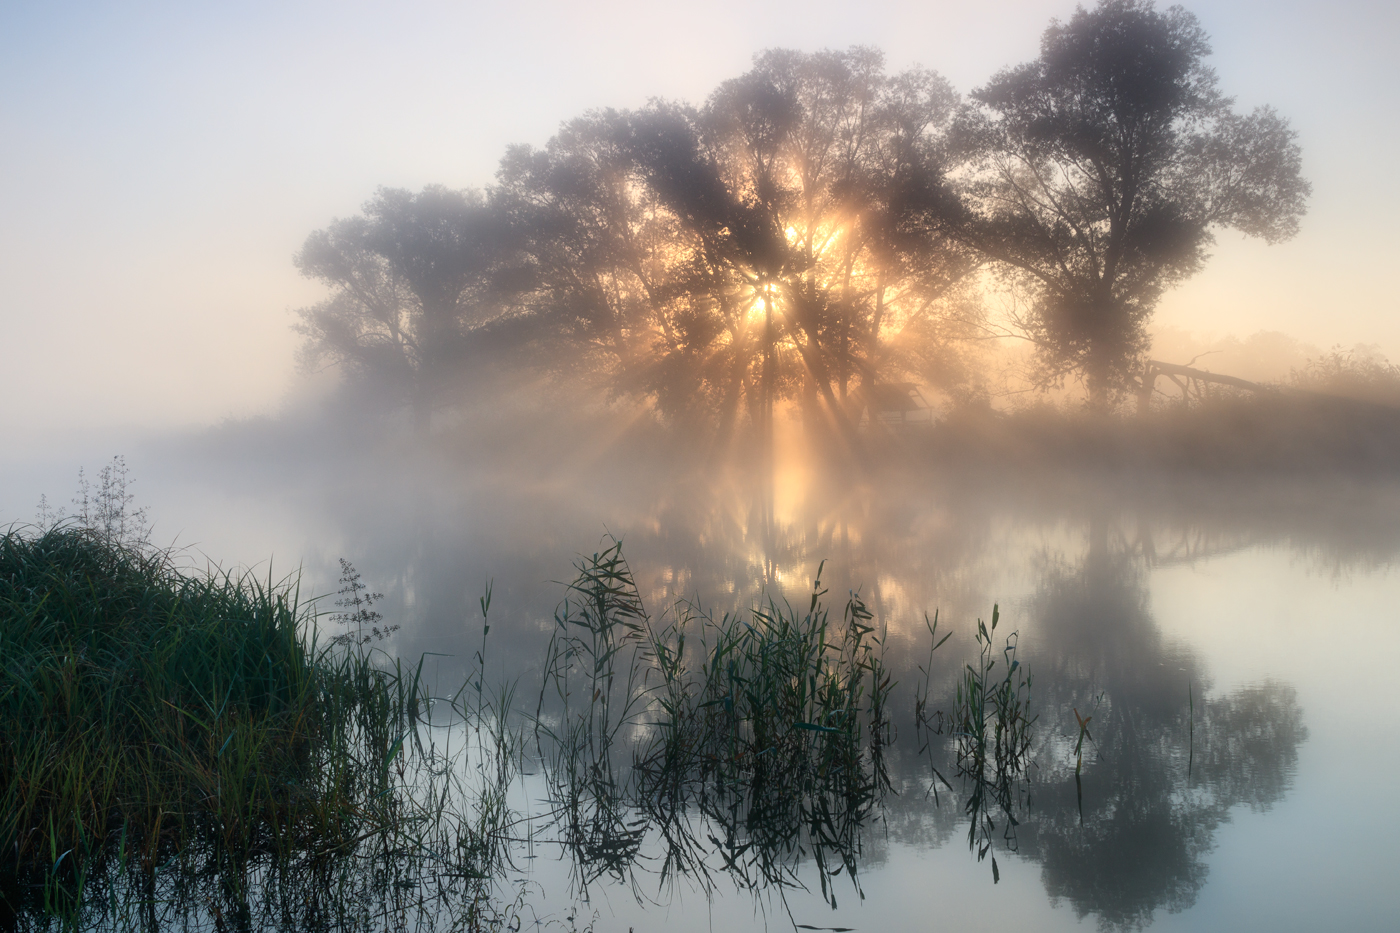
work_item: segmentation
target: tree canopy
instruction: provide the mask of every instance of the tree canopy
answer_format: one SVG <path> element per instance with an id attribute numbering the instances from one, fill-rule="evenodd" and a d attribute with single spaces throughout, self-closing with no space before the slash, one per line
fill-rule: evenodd
<path id="1" fill-rule="evenodd" d="M 958 362 L 980 318 L 978 269 L 991 268 L 1022 302 L 1013 322 L 1040 350 L 1042 382 L 1080 374 L 1098 407 L 1134 379 L 1146 350 L 1146 323 L 1162 293 L 1203 267 L 1215 229 L 1231 228 L 1274 242 L 1295 234 L 1309 192 L 1294 132 L 1268 107 L 1237 115 L 1205 61 L 1210 46 L 1197 19 L 1177 6 L 1160 13 L 1148 0 L 1104 0 L 1045 31 L 1038 60 L 1000 72 L 965 105 L 944 78 L 920 68 L 891 76 L 877 50 L 763 51 L 747 73 L 721 84 L 700 107 L 658 100 L 636 111 L 597 110 L 567 123 L 544 147 L 512 146 L 486 195 L 430 187 L 419 193 L 382 189 L 360 215 L 312 234 L 296 259 L 301 270 L 333 288 L 329 300 L 301 312 L 308 361 L 329 360 L 378 377 L 415 406 L 421 422 L 471 346 L 491 334 L 506 334 L 537 366 L 571 382 L 588 376 L 616 396 L 644 397 L 670 423 L 704 427 L 723 440 L 746 422 L 770 436 L 774 406 L 796 399 L 809 425 L 849 437 L 852 420 L 881 383 L 911 381 L 950 389 L 970 382 Z"/>
<path id="2" fill-rule="evenodd" d="M 498 228 L 481 194 L 431 186 L 416 194 L 400 189 L 382 189 L 365 205 L 362 216 L 333 221 L 329 228 L 311 233 L 294 261 L 303 274 L 321 280 L 333 290 L 330 299 L 300 311 L 300 331 L 308 338 L 302 352 L 309 367 L 327 360 L 376 379 L 413 408 L 421 427 L 427 424 L 436 390 L 451 377 L 454 366 L 462 359 L 464 337 L 471 326 L 490 318 L 495 310 L 492 272 L 499 260 Z"/>
<path id="3" fill-rule="evenodd" d="M 1038 60 L 1002 72 L 972 94 L 975 105 L 964 125 L 965 141 L 978 163 L 969 188 L 970 240 L 1030 297 L 1029 309 L 1022 322 L 1040 347 L 1050 377 L 1075 369 L 1085 375 L 1092 399 L 1103 405 L 1110 391 L 1127 382 L 1146 346 L 1146 322 L 1163 292 L 1202 268 L 1216 228 L 1233 228 L 1273 243 L 1295 234 L 1310 188 L 1301 175 L 1301 154 L 1288 123 L 1267 107 L 1237 115 L 1204 61 L 1211 48 L 1196 17 L 1177 6 L 1159 13 L 1148 0 L 1103 0 L 1092 12 L 1080 8 L 1067 23 L 1054 22 L 1044 35 Z"/>
<path id="4" fill-rule="evenodd" d="M 782 397 L 800 397 L 828 423 L 842 423 L 850 389 L 917 365 L 917 355 L 901 345 L 901 334 L 930 328 L 937 305 L 978 262 L 966 247 L 933 233 L 939 208 L 953 202 L 944 180 L 944 137 L 958 100 L 946 82 L 928 71 L 886 76 L 879 52 L 858 49 L 810 54 L 776 50 L 759 55 L 752 71 L 721 86 L 701 108 L 658 102 L 639 112 L 596 112 L 569 124 L 542 150 L 514 148 L 503 163 L 500 193 L 514 223 L 526 232 L 525 249 L 537 277 L 527 303 L 579 338 L 594 363 L 615 374 L 617 386 L 651 395 L 671 418 L 712 418 L 725 433 L 744 409 L 761 424 Z"/>

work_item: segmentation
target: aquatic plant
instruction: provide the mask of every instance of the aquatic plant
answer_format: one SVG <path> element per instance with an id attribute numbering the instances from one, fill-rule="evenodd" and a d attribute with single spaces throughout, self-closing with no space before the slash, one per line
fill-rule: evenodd
<path id="1" fill-rule="evenodd" d="M 554 837 L 568 853 L 579 897 L 604 874 L 628 881 L 654 871 L 662 885 L 681 876 L 711 892 L 721 877 L 752 891 L 803 887 L 801 865 L 810 861 L 825 901 L 836 906 L 835 876 L 845 873 L 860 895 L 857 871 L 867 825 L 891 785 L 884 756 L 893 732 L 884 642 L 860 593 L 851 592 L 839 617 L 828 611 L 819 567 L 810 598 L 800 609 L 774 599 L 718 618 L 685 601 L 655 619 L 647 612 L 618 541 L 580 562 L 558 610 L 533 715 L 517 708 L 516 683 L 488 684 L 491 587 L 481 598 L 481 641 L 468 676 L 452 696 L 435 696 L 424 684 L 422 659 L 412 666 L 371 646 L 384 627 L 358 571 L 343 561 L 339 609 L 328 621 L 355 628 L 318 643 L 313 607 L 300 601 L 295 581 L 179 569 L 176 555 L 124 544 L 69 524 L 46 530 L 11 529 L 0 538 L 0 754 L 15 767 L 0 772 L 0 908 L 10 920 L 156 928 L 173 917 L 195 926 L 302 929 L 405 928 L 425 923 L 496 929 L 524 910 L 524 889 L 504 884 L 518 846 Z M 1012 647 L 1006 679 L 993 677 L 992 629 L 981 628 L 982 661 L 969 668 L 951 711 L 929 714 L 925 682 L 918 711 L 946 725 L 959 745 L 960 775 L 987 774 L 975 793 L 997 802 L 994 777 L 1024 758 L 1030 725 Z M 530 733 L 547 788 L 546 799 L 525 814 L 511 808 L 511 788 L 522 778 Z"/>
<path id="2" fill-rule="evenodd" d="M 0 818 L 0 922 L 48 917 L 75 928 L 129 914 L 151 921 L 170 908 L 251 927 L 367 927 L 388 914 L 437 909 L 452 901 L 479 927 L 500 907 L 491 897 L 501 851 L 494 839 L 508 820 L 497 781 L 475 781 L 454 765 L 460 753 L 436 729 L 420 669 L 369 651 L 317 646 L 310 608 L 299 600 L 295 583 L 221 572 L 183 573 L 170 553 L 128 546 L 90 529 L 69 525 L 42 531 L 12 528 L 0 535 Z"/>
<path id="3" fill-rule="evenodd" d="M 928 754 L 935 783 L 930 786 L 936 802 L 938 782 L 952 791 L 952 785 L 934 762 L 931 745 L 934 735 L 953 739 L 954 772 L 967 792 L 962 804 L 969 821 L 969 846 L 980 862 L 992 852 L 998 819 L 1003 821 L 1002 839 L 1009 848 L 1015 849 L 1016 797 L 1031 759 L 1032 728 L 1037 718 L 1031 711 L 1030 692 L 1033 680 L 1017 657 L 1018 633 L 1008 635 L 999 651 L 993 643 L 1000 617 L 999 606 L 994 605 L 990 627 L 979 618 L 973 635 L 978 651 L 977 659 L 964 665 L 950 710 L 932 710 L 929 700 L 933 653 L 950 637 L 937 638 L 936 622 L 926 622 L 930 635 L 930 657 L 927 666 L 920 666 L 924 682 L 915 690 L 915 727 L 922 735 L 920 754 Z M 991 859 L 994 879 L 999 881 L 999 869 L 994 854 Z"/>
<path id="4" fill-rule="evenodd" d="M 795 883 L 795 863 L 808 853 L 816 862 L 824 896 L 836 903 L 827 878 L 845 869 L 854 878 L 861 823 L 888 784 L 882 751 L 890 726 L 887 705 L 893 685 L 882 659 L 883 642 L 859 593 L 851 593 L 839 622 L 829 617 L 819 571 L 805 613 L 771 599 L 746 613 L 715 618 L 685 601 L 655 621 L 645 610 L 618 541 L 607 548 L 580 562 L 557 616 L 535 718 L 537 744 L 565 821 L 566 838 L 591 868 L 580 883 L 607 872 L 622 878 L 631 870 L 647 832 L 656 831 L 663 841 L 662 879 L 681 872 L 709 886 L 708 859 L 717 845 L 724 870 L 744 887 Z M 697 816 L 711 828 L 702 832 L 689 817 Z"/>

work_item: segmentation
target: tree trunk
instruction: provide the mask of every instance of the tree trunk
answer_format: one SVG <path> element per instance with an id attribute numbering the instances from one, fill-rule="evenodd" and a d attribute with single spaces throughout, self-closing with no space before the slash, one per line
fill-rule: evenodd
<path id="1" fill-rule="evenodd" d="M 1146 416 L 1150 411 L 1153 392 L 1158 371 L 1152 362 L 1148 361 L 1145 365 L 1141 376 L 1137 394 L 1138 412 L 1139 416 Z"/>
<path id="2" fill-rule="evenodd" d="M 1085 375 L 1088 394 L 1088 406 L 1091 411 L 1098 414 L 1107 414 L 1110 406 L 1110 376 L 1111 368 L 1108 351 L 1101 341 L 1095 341 L 1090 347 L 1085 363 Z"/>

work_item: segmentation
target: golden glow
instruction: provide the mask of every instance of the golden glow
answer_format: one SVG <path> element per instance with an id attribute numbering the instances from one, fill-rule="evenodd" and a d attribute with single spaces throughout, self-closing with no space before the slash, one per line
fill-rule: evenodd
<path id="1" fill-rule="evenodd" d="M 836 243 L 845 231 L 839 223 L 820 223 L 813 227 L 807 228 L 790 225 L 786 227 L 785 234 L 788 245 L 795 247 L 805 247 L 810 237 L 812 256 L 819 263 Z"/>
<path id="2" fill-rule="evenodd" d="M 748 320 L 752 323 L 760 323 L 764 321 L 770 304 L 777 306 L 779 294 L 777 286 L 773 283 L 767 283 L 755 287 L 751 303 L 747 311 Z"/>

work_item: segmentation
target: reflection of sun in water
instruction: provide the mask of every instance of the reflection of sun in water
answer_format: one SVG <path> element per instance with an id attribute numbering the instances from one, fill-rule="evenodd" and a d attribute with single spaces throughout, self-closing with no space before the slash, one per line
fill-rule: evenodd
<path id="1" fill-rule="evenodd" d="M 811 477 L 799 409 L 794 405 L 787 405 L 775 411 L 774 426 L 774 519 L 780 526 L 796 524 L 807 501 Z"/>

